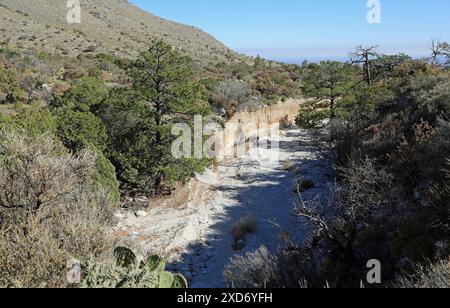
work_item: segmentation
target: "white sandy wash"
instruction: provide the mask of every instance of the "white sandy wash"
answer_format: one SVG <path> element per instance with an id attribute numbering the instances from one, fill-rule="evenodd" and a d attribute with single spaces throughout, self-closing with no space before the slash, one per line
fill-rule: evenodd
<path id="1" fill-rule="evenodd" d="M 292 192 L 297 176 L 313 182 L 316 186 L 304 194 L 303 199 L 326 194 L 331 176 L 331 168 L 324 141 L 325 132 L 296 129 L 283 130 L 279 145 L 280 160 L 267 159 L 275 154 L 273 149 L 266 149 L 267 154 L 258 156 L 250 155 L 231 161 L 222 163 L 213 171 L 207 170 L 203 175 L 199 175 L 185 188 L 186 194 L 179 193 L 184 200 L 177 200 L 177 206 L 171 206 L 171 200 L 176 199 L 173 195 L 160 205 L 152 207 L 144 212 L 134 213 L 124 211 L 117 215 L 120 221 L 114 232 L 117 237 L 143 255 L 155 253 L 163 255 L 171 262 L 169 269 L 183 274 L 189 279 L 191 287 L 226 287 L 223 271 L 230 258 L 235 255 L 253 251 L 264 245 L 272 252 L 276 252 L 284 244 L 280 236 L 281 232 L 287 232 L 295 243 L 300 243 L 304 240 L 307 229 L 304 223 L 293 214 L 299 196 Z M 234 223 L 243 216 L 252 216 L 258 225 L 255 233 L 248 236 L 241 250 L 235 251 L 233 247 L 235 242 L 231 231 Z M 287 162 L 293 162 L 293 167 L 287 168 Z"/>

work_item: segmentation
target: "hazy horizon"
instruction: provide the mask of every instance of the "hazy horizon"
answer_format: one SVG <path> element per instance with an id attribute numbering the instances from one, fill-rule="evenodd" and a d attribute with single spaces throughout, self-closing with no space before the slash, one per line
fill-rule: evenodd
<path id="1" fill-rule="evenodd" d="M 416 57 L 427 55 L 429 42 L 433 38 L 445 40 L 449 39 L 450 20 L 448 16 L 450 1 L 446 0 L 416 1 L 403 0 L 391 1 L 381 0 L 381 24 L 371 24 L 367 22 L 367 0 L 349 0 L 343 3 L 330 0 L 307 1 L 303 0 L 285 0 L 281 1 L 263 0 L 249 0 L 245 1 L 231 0 L 225 2 L 202 0 L 187 1 L 179 0 L 150 1 L 140 0 L 130 0 L 133 4 L 161 17 L 197 27 L 209 33 L 229 47 L 239 52 L 253 56 L 258 55 L 271 59 L 315 59 L 344 58 L 357 45 L 379 45 L 381 53 L 392 54 L 403 52 Z"/>

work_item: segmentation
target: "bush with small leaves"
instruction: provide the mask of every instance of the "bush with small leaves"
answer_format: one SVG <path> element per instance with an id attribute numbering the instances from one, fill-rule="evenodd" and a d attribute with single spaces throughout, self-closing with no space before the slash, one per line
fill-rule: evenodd
<path id="1" fill-rule="evenodd" d="M 23 104 L 16 104 L 14 108 L 10 108 L 11 114 L 3 114 L 3 119 L 0 119 L 0 127 L 2 130 L 9 131 L 17 129 L 22 130 L 30 137 L 38 137 L 46 133 L 55 134 L 57 127 L 57 123 L 56 119 L 48 109 L 38 104 L 25 105 Z"/>
<path id="2" fill-rule="evenodd" d="M 25 93 L 21 88 L 18 79 L 17 75 L 13 70 L 6 68 L 0 60 L 0 104 L 14 103 L 19 101 L 25 97 Z"/>
<path id="3" fill-rule="evenodd" d="M 109 142 L 109 137 L 106 128 L 100 119 L 90 112 L 83 112 L 68 110 L 66 110 L 58 114 L 57 118 L 58 128 L 57 134 L 65 146 L 71 150 L 77 152 L 85 148 L 94 148 L 104 153 L 107 149 Z"/>
<path id="4" fill-rule="evenodd" d="M 101 103 L 106 97 L 108 93 L 108 90 L 103 82 L 91 77 L 84 77 L 75 81 L 73 87 L 68 90 L 61 96 L 56 96 L 51 104 L 51 107 L 58 110 L 71 110 L 85 112 L 91 111 L 96 105 Z"/>
<path id="5" fill-rule="evenodd" d="M 247 255 L 233 257 L 229 262 L 224 271 L 224 276 L 229 286 L 235 288 L 265 288 L 269 282 L 275 281 L 277 275 L 276 266 L 277 261 L 275 256 L 270 253 L 267 248 L 263 246 L 254 252 L 246 254 Z"/>
<path id="6" fill-rule="evenodd" d="M 0 137 L 0 287 L 66 287 L 66 261 L 73 259 L 86 260 L 103 256 L 112 247 L 108 233 L 113 221 L 111 198 L 107 192 L 93 182 L 96 158 L 91 152 L 83 151 L 75 155 L 71 154 L 49 134 L 31 138 L 24 133 L 4 132 Z"/>
<path id="7" fill-rule="evenodd" d="M 217 86 L 213 93 L 211 101 L 212 105 L 218 108 L 224 108 L 227 113 L 227 116 L 230 117 L 235 113 L 239 105 L 245 104 L 250 98 L 252 94 L 252 90 L 248 84 L 247 85 L 244 81 L 236 80 L 222 82 Z"/>

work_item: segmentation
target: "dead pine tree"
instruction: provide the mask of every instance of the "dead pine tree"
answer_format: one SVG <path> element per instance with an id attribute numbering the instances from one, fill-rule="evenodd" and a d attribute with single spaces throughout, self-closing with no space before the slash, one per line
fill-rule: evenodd
<path id="1" fill-rule="evenodd" d="M 432 39 L 431 42 L 429 49 L 431 52 L 430 60 L 432 64 L 437 65 L 439 64 L 440 60 L 442 57 L 446 58 L 447 62 L 447 64 L 450 63 L 450 44 L 446 42 L 442 42 L 441 40 Z"/>
<path id="2" fill-rule="evenodd" d="M 366 82 L 369 87 L 371 87 L 373 82 L 372 73 L 372 63 L 379 55 L 377 51 L 378 46 L 374 46 L 368 47 L 358 46 L 355 51 L 356 52 L 351 53 L 351 63 L 354 65 L 362 65 L 363 70 L 364 74 L 363 80 Z"/>

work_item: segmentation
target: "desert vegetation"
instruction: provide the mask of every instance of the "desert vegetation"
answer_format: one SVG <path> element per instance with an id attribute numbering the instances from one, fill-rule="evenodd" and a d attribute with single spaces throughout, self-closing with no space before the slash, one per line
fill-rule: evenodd
<path id="1" fill-rule="evenodd" d="M 450 50 L 449 43 L 433 40 L 430 45 L 430 58 L 416 59 L 404 54 L 384 55 L 374 46 L 360 46 L 351 52 L 348 62 L 328 61 L 295 65 L 241 55 L 231 50 L 201 30 L 165 20 L 144 12 L 125 1 L 86 1 L 82 2 L 84 23 L 69 27 L 61 17 L 68 7 L 60 1 L 50 0 L 43 4 L 20 0 L 4 0 L 0 6 L 0 95 L 0 287 L 105 288 L 186 288 L 189 284 L 183 275 L 170 272 L 171 264 L 150 252 L 133 251 L 111 234 L 121 214 L 128 209 L 133 219 L 146 218 L 149 202 L 167 200 L 171 194 L 214 163 L 212 159 L 174 158 L 170 148 L 176 137 L 170 132 L 174 122 L 193 127 L 193 115 L 202 115 L 205 122 L 225 123 L 238 112 L 253 111 L 293 98 L 305 98 L 295 123 L 300 129 L 327 131 L 327 155 L 333 160 L 332 181 L 325 194 L 310 199 L 303 196 L 321 185 L 299 171 L 292 188 L 280 190 L 268 184 L 298 170 L 297 160 L 288 158 L 269 170 L 282 176 L 242 173 L 239 166 L 231 184 L 239 181 L 244 188 L 231 185 L 229 189 L 244 191 L 258 175 L 257 184 L 274 189 L 278 193 L 299 195 L 293 215 L 308 229 L 308 235 L 301 246 L 275 221 L 263 221 L 263 215 L 245 215 L 247 211 L 229 212 L 233 219 L 221 226 L 234 254 L 223 272 L 227 285 L 234 288 L 373 287 L 425 288 L 450 286 Z M 253 240 L 271 223 L 286 245 L 275 253 L 264 246 L 251 252 L 245 249 L 258 247 Z M 366 286 L 367 260 L 379 260 L 382 265 L 382 284 Z M 200 244 L 197 250 L 201 266 L 190 265 L 186 272 L 193 278 L 191 271 L 212 276 L 204 263 L 217 256 L 213 253 L 200 254 Z M 312 142 L 294 143 L 305 152 L 319 151 Z M 256 198 L 237 195 L 232 200 L 252 206 Z M 209 222 L 197 218 L 198 228 L 210 228 Z M 275 204 L 279 217 L 285 214 L 283 204 Z M 184 192 L 177 205 L 190 198 L 190 192 Z M 269 194 L 265 194 L 268 203 L 280 201 Z M 214 209 L 226 213 L 225 203 Z M 179 242 L 172 250 L 182 252 Z"/>
<path id="2" fill-rule="evenodd" d="M 386 56 L 377 53 L 375 47 L 365 48 L 359 46 L 348 63 L 328 62 L 306 65 L 302 78 L 304 93 L 312 99 L 301 108 L 296 124 L 306 127 L 327 127 L 331 133 L 329 141 L 335 152 L 335 183 L 330 187 L 328 199 L 303 200 L 301 189 L 297 189 L 300 199 L 296 214 L 310 224 L 313 230 L 305 245 L 297 246 L 288 241 L 287 249 L 270 256 L 264 249 L 258 252 L 259 258 L 249 255 L 232 260 L 225 273 L 230 283 L 243 284 L 237 275 L 238 271 L 249 274 L 246 286 L 309 287 L 360 287 L 365 278 L 367 261 L 373 259 L 379 260 L 383 266 L 382 281 L 377 287 L 448 287 L 449 228 L 449 134 L 449 88 L 448 54 L 444 53 L 447 44 L 433 42 L 433 54 L 430 59 L 415 60 L 405 55 Z M 263 267 L 257 260 L 265 259 Z"/>
<path id="3" fill-rule="evenodd" d="M 15 132 L 3 132 L 0 141 L 0 172 L 1 176 L 0 185 L 1 189 L 0 196 L 0 285 L 7 287 L 62 287 L 67 286 L 64 273 L 68 260 L 75 258 L 82 260 L 101 257 L 113 246 L 108 235 L 108 228 L 113 223 L 112 212 L 115 205 L 111 195 L 106 187 L 96 180 L 96 154 L 87 150 L 74 155 L 68 152 L 53 136 L 46 134 L 36 137 L 30 137 L 25 132 L 17 131 Z"/>
<path id="4" fill-rule="evenodd" d="M 253 64 L 228 64 L 202 66 L 163 41 L 155 40 L 134 59 L 124 58 L 109 54 L 84 54 L 74 58 L 70 56 L 5 48 L 0 49 L 0 151 L 1 173 L 0 214 L 1 286 L 14 287 L 67 287 L 66 274 L 68 260 L 78 260 L 85 271 L 82 285 L 89 287 L 121 287 L 130 275 L 145 276 L 154 282 L 136 282 L 136 287 L 160 286 L 159 275 L 145 274 L 140 264 L 133 267 L 114 267 L 113 251 L 116 244 L 107 232 L 116 223 L 113 214 L 120 206 L 129 206 L 126 196 L 144 195 L 149 198 L 170 194 L 176 185 L 184 183 L 212 162 L 206 159 L 174 159 L 169 151 L 174 138 L 171 134 L 171 124 L 181 122 L 191 125 L 195 114 L 226 119 L 237 111 L 261 107 L 289 96 L 288 89 L 295 90 L 295 82 L 281 64 L 267 63 L 260 59 Z M 257 91 L 257 82 L 280 88 L 269 93 Z M 242 221 L 242 227 L 236 227 L 236 234 L 250 232 L 255 227 Z M 172 281 L 172 275 L 163 273 L 164 279 Z M 258 76 L 265 71 L 266 77 Z M 106 282 L 106 275 L 112 280 Z"/>

